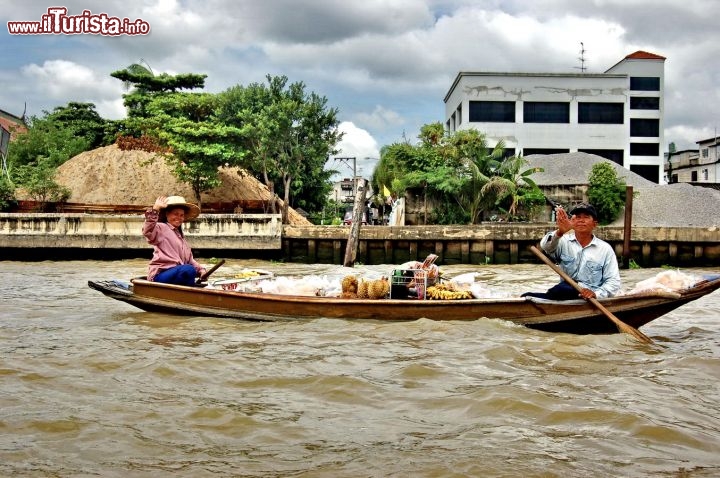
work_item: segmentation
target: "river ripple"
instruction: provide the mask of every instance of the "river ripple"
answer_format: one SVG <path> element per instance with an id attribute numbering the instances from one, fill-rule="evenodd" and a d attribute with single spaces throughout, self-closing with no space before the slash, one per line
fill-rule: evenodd
<path id="1" fill-rule="evenodd" d="M 0 476 L 107 477 L 301 476 L 305 477 L 646 476 L 699 477 L 720 476 L 720 292 L 696 301 L 642 328 L 658 345 L 645 347 L 626 335 L 582 336 L 543 333 L 499 321 L 380 323 L 331 320 L 261 323 L 145 313 L 88 289 L 87 280 L 133 277 L 145 273 L 145 261 L 0 262 Z M 513 292 L 541 290 L 555 282 L 552 271 L 537 265 L 471 267 L 466 265 L 441 267 L 447 275 L 480 270 L 488 288 Z M 247 265 L 285 274 L 342 274 L 336 266 L 288 265 L 248 261 L 224 266 L 226 273 Z M 625 285 L 654 275 L 659 269 L 622 271 Z M 368 266 L 358 269 L 384 273 L 388 267 Z"/>

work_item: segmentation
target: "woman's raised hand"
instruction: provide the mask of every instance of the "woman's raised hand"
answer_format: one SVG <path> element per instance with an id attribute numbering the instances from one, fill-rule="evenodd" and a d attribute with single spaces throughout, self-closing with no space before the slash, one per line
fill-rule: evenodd
<path id="1" fill-rule="evenodd" d="M 157 198 L 153 207 L 154 210 L 159 211 L 164 208 L 167 207 L 167 196 L 161 196 Z"/>

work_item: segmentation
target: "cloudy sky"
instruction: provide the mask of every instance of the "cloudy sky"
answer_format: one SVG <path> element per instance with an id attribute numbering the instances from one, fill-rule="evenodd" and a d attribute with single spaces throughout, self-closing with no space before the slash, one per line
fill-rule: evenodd
<path id="1" fill-rule="evenodd" d="M 219 92 L 235 85 L 264 81 L 266 75 L 286 75 L 291 82 L 303 81 L 308 89 L 328 98 L 330 107 L 337 107 L 345 136 L 340 156 L 357 158 L 358 174 L 370 175 L 381 146 L 406 139 L 415 141 L 421 125 L 444 120 L 444 97 L 459 71 L 529 72 L 578 72 L 581 41 L 584 45 L 587 72 L 601 73 L 635 50 L 645 50 L 666 57 L 665 139 L 681 149 L 696 148 L 696 141 L 713 137 L 720 124 L 720 27 L 720 0 L 429 0 L 107 0 L 27 1 L 0 0 L 0 109 L 16 114 L 36 115 L 71 101 L 92 102 L 104 118 L 123 118 L 122 84 L 108 73 L 142 61 L 156 73 L 207 73 L 205 92 Z M 66 7 L 69 15 L 81 15 L 83 11 L 142 22 L 151 28 L 148 35 L 105 36 L 90 34 L 10 35 L 8 21 L 39 22 L 52 6 Z M 335 161 L 335 168 L 351 173 L 343 161 Z"/>

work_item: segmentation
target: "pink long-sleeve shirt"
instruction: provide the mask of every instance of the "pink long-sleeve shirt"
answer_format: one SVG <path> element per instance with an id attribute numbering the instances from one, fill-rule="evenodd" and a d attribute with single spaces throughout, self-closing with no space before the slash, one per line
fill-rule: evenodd
<path id="1" fill-rule="evenodd" d="M 152 281 L 159 272 L 183 264 L 191 264 L 199 274 L 202 267 L 199 263 L 194 260 L 190 245 L 181 235 L 179 230 L 167 223 L 162 222 L 158 222 L 159 213 L 153 209 L 150 209 L 145 212 L 145 219 L 142 231 L 149 244 L 153 245 L 154 249 L 154 253 L 149 265 L 148 274 L 148 280 Z"/>

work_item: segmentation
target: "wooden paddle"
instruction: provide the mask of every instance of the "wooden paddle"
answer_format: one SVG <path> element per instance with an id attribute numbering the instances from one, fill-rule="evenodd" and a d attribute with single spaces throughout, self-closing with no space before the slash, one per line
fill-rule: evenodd
<path id="1" fill-rule="evenodd" d="M 630 334 L 639 340 L 646 343 L 654 343 L 651 339 L 635 328 L 623 322 L 602 305 L 595 297 L 585 299 L 592 304 L 616 325 L 619 331 Z M 580 293 L 582 289 L 578 283 L 574 281 L 571 277 L 555 264 L 541 251 L 535 246 L 531 246 L 532 252 L 547 265 L 553 269 L 563 280 L 575 288 Z"/>
<path id="2" fill-rule="evenodd" d="M 212 268 L 208 270 L 202 275 L 198 278 L 196 283 L 199 284 L 206 281 L 210 275 L 225 263 L 225 259 L 221 259 L 223 260 L 218 261 Z"/>

